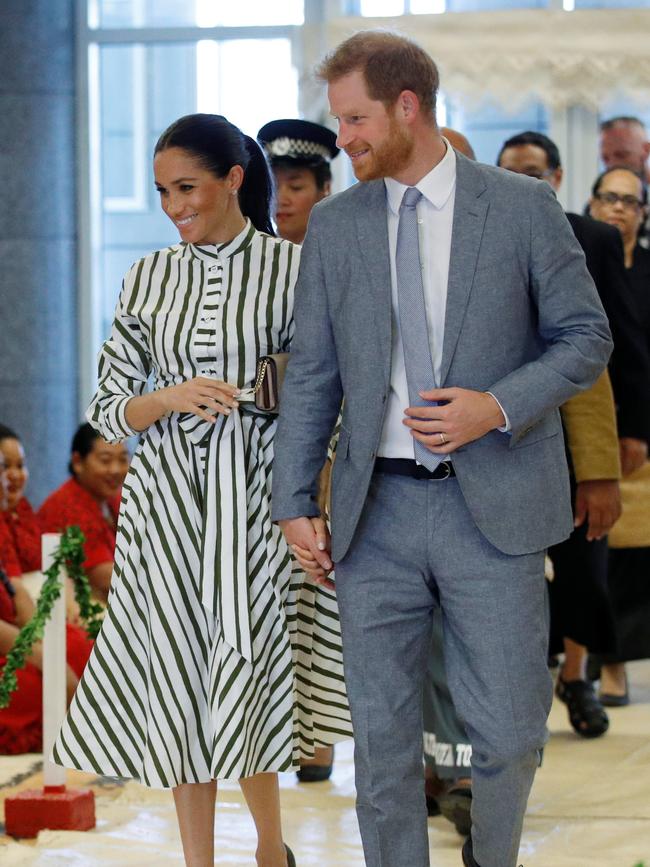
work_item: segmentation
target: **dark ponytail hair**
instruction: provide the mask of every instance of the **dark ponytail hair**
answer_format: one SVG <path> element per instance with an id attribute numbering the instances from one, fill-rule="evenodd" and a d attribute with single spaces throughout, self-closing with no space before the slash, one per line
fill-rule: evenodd
<path id="1" fill-rule="evenodd" d="M 71 454 L 77 453 L 82 457 L 86 457 L 93 449 L 95 441 L 100 437 L 99 433 L 88 423 L 83 423 L 77 430 L 74 435 L 71 446 Z M 70 474 L 75 476 L 73 468 L 72 462 L 69 462 L 68 469 Z"/>
<path id="2" fill-rule="evenodd" d="M 160 136 L 154 150 L 154 156 L 160 152 L 175 147 L 180 148 L 198 159 L 202 166 L 219 178 L 225 178 L 233 166 L 240 165 L 244 172 L 244 178 L 238 193 L 240 208 L 244 216 L 249 218 L 256 229 L 271 235 L 275 235 L 271 221 L 271 204 L 273 188 L 268 164 L 261 149 L 255 140 L 245 135 L 224 117 L 219 115 L 197 113 L 181 117 L 170 125 Z"/>

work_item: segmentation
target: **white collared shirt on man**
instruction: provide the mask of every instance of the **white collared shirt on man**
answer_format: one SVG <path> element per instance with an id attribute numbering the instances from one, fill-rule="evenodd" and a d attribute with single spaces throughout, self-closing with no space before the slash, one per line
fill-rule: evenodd
<path id="1" fill-rule="evenodd" d="M 445 315 L 456 185 L 456 154 L 447 142 L 447 148 L 443 159 L 414 186 L 423 194 L 417 206 L 420 253 L 423 275 L 424 296 L 430 347 L 436 384 L 440 384 Z M 389 249 L 391 277 L 392 315 L 392 355 L 390 389 L 378 455 L 385 457 L 414 459 L 413 437 L 403 422 L 405 409 L 410 405 L 399 319 L 396 276 L 396 249 L 400 205 L 407 186 L 392 178 L 386 178 Z"/>

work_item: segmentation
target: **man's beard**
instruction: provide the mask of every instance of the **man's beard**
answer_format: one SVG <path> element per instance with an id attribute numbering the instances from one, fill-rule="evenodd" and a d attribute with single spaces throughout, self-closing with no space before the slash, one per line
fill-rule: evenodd
<path id="1" fill-rule="evenodd" d="M 409 132 L 400 126 L 395 119 L 391 117 L 388 137 L 380 146 L 375 149 L 370 150 L 364 159 L 366 163 L 357 166 L 353 165 L 353 170 L 357 179 L 364 182 L 397 175 L 408 163 L 412 155 L 414 147 L 413 139 Z M 354 152 L 359 150 L 358 144 L 354 143 L 345 150 Z"/>

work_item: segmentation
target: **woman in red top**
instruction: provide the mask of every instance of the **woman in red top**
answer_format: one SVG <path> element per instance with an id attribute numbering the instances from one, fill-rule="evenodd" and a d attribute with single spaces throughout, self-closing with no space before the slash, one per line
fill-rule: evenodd
<path id="1" fill-rule="evenodd" d="M 9 428 L 0 424 L 0 450 L 3 454 L 7 486 L 6 507 L 3 512 L 14 549 L 20 564 L 20 573 L 27 573 L 41 570 L 41 530 L 40 525 L 31 505 L 24 495 L 25 489 L 29 475 L 26 464 L 23 446 L 17 434 Z M 15 574 L 4 560 L 6 572 L 11 575 Z"/>
<path id="2" fill-rule="evenodd" d="M 31 505 L 25 496 L 25 488 L 29 477 L 23 445 L 17 433 L 0 423 L 0 451 L 3 456 L 7 483 L 5 508 L 0 510 L 0 514 L 4 517 L 12 548 L 11 553 L 0 551 L 0 562 L 4 563 L 5 570 L 10 577 L 41 570 L 41 534 L 50 531 L 43 528 Z M 72 582 L 68 580 L 66 584 L 66 617 L 69 623 L 78 624 L 79 610 L 75 600 Z"/>
<path id="3" fill-rule="evenodd" d="M 34 646 L 25 666 L 17 672 L 18 688 L 13 694 L 8 708 L 0 709 L 0 754 L 15 754 L 42 750 L 42 647 L 40 642 Z M 22 571 L 5 516 L 7 512 L 8 474 L 6 470 L 3 450 L 0 446 L 0 672 L 4 667 L 7 654 L 13 646 L 20 628 L 32 618 L 35 606 L 19 577 Z M 69 625 L 67 629 L 67 658 L 66 675 L 67 697 L 70 701 L 92 648 L 92 643 L 83 630 Z"/>
<path id="4" fill-rule="evenodd" d="M 113 565 L 120 491 L 128 469 L 128 452 L 124 444 L 107 444 L 89 424 L 83 424 L 77 431 L 73 439 L 69 469 L 72 477 L 48 497 L 39 510 L 38 516 L 43 532 L 58 532 L 72 525 L 78 525 L 86 537 L 84 567 L 95 594 L 102 602 L 107 600 Z"/>

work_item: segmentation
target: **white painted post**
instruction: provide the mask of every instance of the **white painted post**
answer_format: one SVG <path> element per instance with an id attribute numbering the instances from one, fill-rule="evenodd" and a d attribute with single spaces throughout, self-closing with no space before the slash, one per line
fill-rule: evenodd
<path id="1" fill-rule="evenodd" d="M 66 711 L 66 618 L 65 591 L 62 585 L 61 595 L 54 604 L 50 618 L 45 627 L 43 643 L 43 772 L 45 788 L 56 788 L 65 787 L 66 771 L 48 760 Z M 54 553 L 58 547 L 61 539 L 60 534 L 43 534 L 42 539 L 42 567 L 44 572 L 52 565 Z M 62 569 L 59 579 L 63 583 L 65 573 Z"/>

